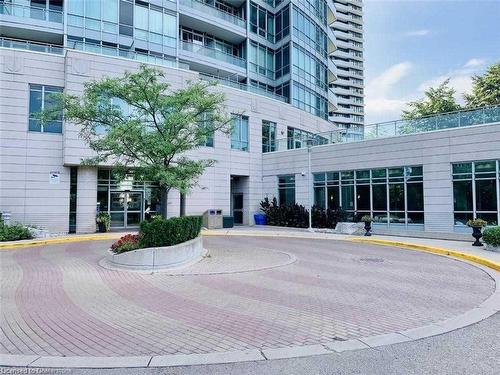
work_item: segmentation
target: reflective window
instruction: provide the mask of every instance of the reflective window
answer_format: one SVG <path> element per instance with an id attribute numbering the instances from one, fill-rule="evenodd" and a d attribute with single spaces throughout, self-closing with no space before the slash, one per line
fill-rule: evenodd
<path id="1" fill-rule="evenodd" d="M 276 123 L 270 121 L 262 120 L 262 152 L 264 153 L 268 152 L 272 152 L 276 150 Z"/>
<path id="2" fill-rule="evenodd" d="M 291 205 L 295 204 L 295 175 L 288 175 L 286 176 L 278 176 L 278 187 L 279 205 Z"/>
<path id="3" fill-rule="evenodd" d="M 314 204 L 322 208 L 337 209 L 341 207 L 348 212 L 350 217 L 367 215 L 371 215 L 376 223 L 381 223 L 389 225 L 405 225 L 424 224 L 423 170 L 421 165 L 408 167 L 389 168 L 366 170 L 351 170 L 336 172 L 314 173 Z"/>
<path id="4" fill-rule="evenodd" d="M 248 117 L 239 115 L 234 115 L 233 122 L 231 138 L 231 148 L 244 151 L 249 151 L 249 134 L 248 121 Z"/>
<path id="5" fill-rule="evenodd" d="M 498 206 L 500 199 L 499 161 L 495 160 L 482 161 L 459 163 L 452 164 L 453 186 L 454 212 L 455 226 L 465 226 L 467 221 L 474 218 L 480 218 L 487 221 L 489 225 L 498 225 L 500 214 Z"/>
<path id="6" fill-rule="evenodd" d="M 51 133 L 62 133 L 63 113 L 57 94 L 62 93 L 63 88 L 59 87 L 32 84 L 30 87 L 29 112 L 29 131 Z M 39 117 L 41 111 L 46 111 L 49 119 L 43 122 Z"/>

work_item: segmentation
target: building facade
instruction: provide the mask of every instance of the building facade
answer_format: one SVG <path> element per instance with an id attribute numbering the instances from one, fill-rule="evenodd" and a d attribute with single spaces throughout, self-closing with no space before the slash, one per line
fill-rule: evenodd
<path id="1" fill-rule="evenodd" d="M 361 0 L 334 0 L 336 11 L 336 19 L 332 26 L 336 40 L 337 48 L 333 53 L 333 60 L 337 69 L 337 80 L 330 84 L 336 96 L 337 102 L 337 109 L 331 112 L 329 118 L 340 128 L 348 129 L 350 138 L 360 139 L 363 133 L 364 115 L 364 89 L 363 26 L 363 5 Z"/>

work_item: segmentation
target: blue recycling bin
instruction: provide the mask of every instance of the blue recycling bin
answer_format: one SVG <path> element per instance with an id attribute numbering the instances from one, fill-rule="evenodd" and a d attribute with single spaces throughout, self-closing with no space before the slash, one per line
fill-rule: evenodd
<path id="1" fill-rule="evenodd" d="M 255 215 L 254 213 L 254 218 L 256 226 L 257 225 L 266 225 L 266 215 L 262 213 L 256 213 Z"/>

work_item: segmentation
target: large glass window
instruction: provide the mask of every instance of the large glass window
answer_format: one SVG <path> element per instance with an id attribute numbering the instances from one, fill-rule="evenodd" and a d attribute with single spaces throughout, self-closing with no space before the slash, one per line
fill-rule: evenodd
<path id="1" fill-rule="evenodd" d="M 500 199 L 499 161 L 495 160 L 482 161 L 459 163 L 452 164 L 453 186 L 454 210 L 455 226 L 462 226 L 466 225 L 467 221 L 474 218 L 480 218 L 486 220 L 489 225 L 498 225 L 500 213 L 498 207 Z"/>
<path id="2" fill-rule="evenodd" d="M 233 122 L 231 138 L 231 148 L 244 151 L 249 151 L 249 134 L 248 121 L 248 117 L 240 115 L 234 115 Z"/>
<path id="3" fill-rule="evenodd" d="M 328 143 L 327 139 L 314 133 L 291 127 L 287 127 L 287 149 L 293 149 L 307 147 L 307 141 L 312 140 L 314 145 L 320 145 Z"/>
<path id="4" fill-rule="evenodd" d="M 423 171 L 421 166 L 412 166 L 410 167 L 386 168 L 380 169 L 318 173 L 314 174 L 314 204 L 322 208 L 337 209 L 341 207 L 353 217 L 355 213 L 359 216 L 366 215 L 371 215 L 376 223 L 381 223 L 389 225 L 412 225 L 424 223 Z"/>
<path id="5" fill-rule="evenodd" d="M 276 150 L 276 123 L 270 121 L 262 120 L 262 152 L 264 153 L 268 152 L 272 152 Z"/>
<path id="6" fill-rule="evenodd" d="M 58 101 L 57 94 L 62 92 L 63 88 L 59 87 L 40 85 L 31 84 L 30 87 L 29 112 L 29 131 L 51 133 L 62 133 L 63 112 Z M 44 122 L 37 118 L 38 114 L 45 109 L 50 115 L 50 120 Z"/>
<path id="7" fill-rule="evenodd" d="M 279 205 L 291 205 L 295 204 L 295 175 L 288 175 L 284 176 L 278 176 L 278 187 Z"/>

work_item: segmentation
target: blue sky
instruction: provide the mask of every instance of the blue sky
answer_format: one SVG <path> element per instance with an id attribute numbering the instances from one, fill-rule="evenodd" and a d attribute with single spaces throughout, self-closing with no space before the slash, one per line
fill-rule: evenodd
<path id="1" fill-rule="evenodd" d="M 461 93 L 470 90 L 471 84 L 470 78 L 472 74 L 484 72 L 487 66 L 495 62 L 500 62 L 500 0 L 457 0 L 453 1 L 439 0 L 364 0 L 365 69 L 366 123 L 394 120 L 400 117 L 401 109 L 405 107 L 406 102 L 420 98 L 427 87 L 435 86 L 450 76 L 452 85 L 457 91 L 457 99 L 461 100 Z"/>

